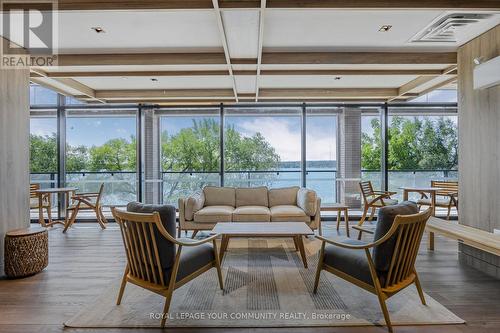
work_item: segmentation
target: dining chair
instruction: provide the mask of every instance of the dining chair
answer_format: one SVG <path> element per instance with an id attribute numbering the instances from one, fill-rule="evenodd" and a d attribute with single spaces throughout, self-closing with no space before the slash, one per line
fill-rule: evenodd
<path id="1" fill-rule="evenodd" d="M 83 210 L 91 210 L 95 212 L 96 218 L 102 229 L 106 228 L 107 221 L 102 211 L 102 206 L 101 202 L 104 189 L 104 183 L 102 183 L 99 188 L 98 192 L 77 193 L 71 196 L 71 203 L 67 209 L 67 213 L 71 212 L 71 215 L 66 224 L 62 232 L 66 232 L 69 227 L 74 223 L 79 212 Z"/>
<path id="2" fill-rule="evenodd" d="M 441 188 L 443 190 L 436 191 L 436 197 L 435 206 L 447 208 L 447 220 L 451 219 L 450 218 L 451 212 L 451 208 L 455 207 L 458 213 L 458 181 L 439 181 L 431 180 L 431 187 Z M 432 204 L 431 198 L 428 197 L 425 193 L 421 193 L 421 198 L 416 202 L 420 209 L 421 206 L 431 206 Z"/>
<path id="3" fill-rule="evenodd" d="M 360 220 L 357 225 L 353 226 L 353 229 L 359 230 L 358 239 L 361 239 L 363 231 L 372 234 L 374 229 L 363 227 L 369 209 L 371 208 L 371 214 L 367 221 L 372 221 L 374 216 L 377 209 L 385 206 L 394 205 L 398 203 L 397 199 L 392 199 L 391 196 L 396 194 L 396 192 L 384 191 L 374 191 L 371 181 L 365 181 L 359 183 L 361 193 L 363 200 L 363 205 L 364 207 L 362 216 Z"/>
<path id="4" fill-rule="evenodd" d="M 389 332 L 393 331 L 390 317 L 385 301 L 405 288 L 414 283 L 422 304 L 426 305 L 425 299 L 415 267 L 415 263 L 427 220 L 431 215 L 431 209 L 418 213 L 418 206 L 412 202 L 404 202 L 398 205 L 384 207 L 379 210 L 378 221 L 373 241 L 369 243 L 352 239 L 344 241 L 336 241 L 320 236 L 315 236 L 322 241 L 313 293 L 321 292 L 320 279 L 321 270 L 325 270 L 359 287 L 376 295 L 378 299 Z"/>
<path id="5" fill-rule="evenodd" d="M 46 210 L 49 223 L 49 226 L 52 222 L 52 218 L 51 211 L 52 204 L 51 197 L 50 193 L 43 194 L 42 197 L 42 203 L 40 207 L 39 193 L 35 192 L 41 188 L 39 183 L 33 183 L 31 184 L 30 185 L 30 209 L 38 209 L 38 210 L 42 209 L 42 211 L 41 216 L 43 213 L 43 209 L 45 209 Z"/>
<path id="6" fill-rule="evenodd" d="M 216 242 L 217 235 L 213 235 L 202 240 L 182 239 L 176 239 L 176 222 L 175 207 L 168 205 L 160 206 L 131 203 L 127 207 L 128 212 L 113 208 L 112 213 L 120 227 L 127 260 L 127 264 L 117 299 L 117 305 L 120 305 L 124 292 L 127 283 L 131 283 L 165 297 L 165 301 L 161 323 L 161 328 L 165 325 L 174 291 L 203 273 L 214 267 L 217 269 L 219 287 L 223 289 L 222 274 Z"/>

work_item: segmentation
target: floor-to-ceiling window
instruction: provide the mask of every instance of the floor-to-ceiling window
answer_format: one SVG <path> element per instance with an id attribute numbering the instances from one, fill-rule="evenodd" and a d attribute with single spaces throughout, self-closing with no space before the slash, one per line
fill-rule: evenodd
<path id="1" fill-rule="evenodd" d="M 337 140 L 338 114 L 341 110 L 334 108 L 307 108 L 306 115 L 306 186 L 316 191 L 321 199 L 323 204 L 329 204 L 337 202 L 337 185 L 336 181 L 337 169 L 337 159 L 338 144 Z"/>
<path id="2" fill-rule="evenodd" d="M 214 109 L 190 110 L 169 110 L 160 115 L 160 160 L 163 185 L 163 202 L 176 205 L 179 198 L 187 196 L 207 185 L 220 185 L 220 125 L 219 108 Z"/>
<path id="3" fill-rule="evenodd" d="M 301 117 L 301 108 L 231 108 L 225 109 L 224 128 L 224 186 L 244 187 L 259 186 L 276 187 L 301 186 L 301 130 L 302 126 Z"/>
<path id="4" fill-rule="evenodd" d="M 379 190 L 381 189 L 382 178 L 381 169 L 382 148 L 381 139 L 381 129 L 380 116 L 378 112 L 368 112 L 362 113 L 361 124 L 361 157 L 362 179 L 364 181 L 371 181 L 374 189 Z"/>
<path id="5" fill-rule="evenodd" d="M 104 192 L 102 202 L 105 206 L 114 205 L 125 205 L 129 202 L 137 199 L 136 172 L 136 163 L 137 159 L 136 150 L 136 120 L 135 111 L 73 109 L 67 111 L 66 124 L 66 184 L 77 187 L 79 192 L 96 192 L 99 188 L 100 184 L 104 183 Z"/>

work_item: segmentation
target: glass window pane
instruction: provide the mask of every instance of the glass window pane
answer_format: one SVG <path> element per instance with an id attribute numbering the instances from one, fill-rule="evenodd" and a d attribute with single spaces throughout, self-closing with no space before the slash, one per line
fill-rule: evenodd
<path id="1" fill-rule="evenodd" d="M 456 103 L 458 99 L 457 89 L 438 89 L 430 92 L 424 95 L 418 97 L 408 102 L 410 103 Z"/>
<path id="2" fill-rule="evenodd" d="M 443 115 L 444 116 L 424 115 L 409 116 L 403 115 L 394 115 L 389 117 L 389 190 L 401 192 L 399 188 L 403 186 L 430 186 L 430 180 L 458 180 L 458 137 L 457 116 Z M 409 199 L 419 199 L 416 195 Z M 400 200 L 403 194 L 399 193 Z"/>
<path id="3" fill-rule="evenodd" d="M 41 86 L 32 84 L 31 86 L 30 84 L 30 104 L 33 105 L 57 105 L 57 93 Z"/>
<path id="4" fill-rule="evenodd" d="M 105 183 L 104 194 L 102 201 L 104 205 L 126 205 L 129 201 L 136 201 L 136 116 L 129 112 L 121 111 L 93 112 L 89 110 L 68 111 L 66 141 L 66 179 L 68 185 L 77 187 L 79 192 L 94 192 L 98 191 L 100 184 Z"/>
<path id="5" fill-rule="evenodd" d="M 241 109 L 226 109 L 224 134 L 225 142 L 224 152 L 225 178 L 225 186 L 246 187 L 264 186 L 273 187 L 300 186 L 301 182 L 301 109 L 277 108 Z"/>
<path id="6" fill-rule="evenodd" d="M 381 151 L 380 128 L 380 116 L 378 115 L 367 114 L 362 116 L 362 121 L 361 125 L 362 135 L 361 141 L 362 147 L 361 157 L 362 171 L 362 181 L 371 181 L 374 189 L 379 190 L 381 189 Z"/>
<path id="7" fill-rule="evenodd" d="M 331 113 L 332 109 L 308 109 L 306 115 L 306 186 L 316 191 L 324 204 L 336 203 L 336 190 L 337 152 L 337 113 Z"/>
<path id="8" fill-rule="evenodd" d="M 199 115 L 185 109 L 185 113 L 178 113 L 174 115 L 161 117 L 161 165 L 163 177 L 163 191 L 164 203 L 176 205 L 179 198 L 187 196 L 207 185 L 220 185 L 220 124 L 218 110 L 213 110 L 207 115 Z"/>

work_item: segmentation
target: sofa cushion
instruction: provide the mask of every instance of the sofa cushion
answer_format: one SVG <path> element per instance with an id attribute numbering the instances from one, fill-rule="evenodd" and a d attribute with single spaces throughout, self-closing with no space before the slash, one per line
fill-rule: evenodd
<path id="1" fill-rule="evenodd" d="M 215 256 L 214 251 L 212 244 L 205 243 L 197 246 L 184 246 L 181 251 L 179 267 L 176 278 L 176 282 L 181 280 L 194 273 L 205 266 L 209 264 L 215 260 Z M 165 279 L 167 284 L 170 280 L 173 267 L 168 268 L 170 269 L 164 269 L 164 273 Z"/>
<path id="2" fill-rule="evenodd" d="M 213 206 L 207 206 L 194 213 L 194 222 L 205 223 L 230 222 L 231 222 L 232 214 L 235 208 L 231 206 L 219 205 L 215 205 Z"/>
<path id="3" fill-rule="evenodd" d="M 279 206 L 274 206 L 270 208 L 271 216 L 271 221 L 282 222 L 310 222 L 310 217 L 306 215 L 302 209 L 297 206 L 293 205 L 277 205 Z"/>
<path id="4" fill-rule="evenodd" d="M 168 233 L 174 238 L 176 237 L 176 210 L 174 206 L 168 205 L 154 205 L 144 204 L 137 202 L 132 202 L 127 205 L 127 211 L 137 213 L 149 213 L 158 212 L 160 216 L 162 224 Z M 158 249 L 160 256 L 160 263 L 163 269 L 168 269 L 172 267 L 175 257 L 175 250 L 176 252 L 175 244 L 169 241 L 155 228 L 154 231 Z"/>
<path id="5" fill-rule="evenodd" d="M 306 215 L 310 216 L 314 216 L 316 214 L 317 208 L 317 195 L 315 191 L 307 189 L 308 188 L 300 188 L 297 193 L 297 206 L 298 206 L 305 211 Z"/>
<path id="6" fill-rule="evenodd" d="M 256 187 L 252 188 L 236 188 L 235 192 L 236 194 L 236 207 L 245 206 L 261 206 L 268 207 L 268 191 L 267 187 Z"/>
<path id="7" fill-rule="evenodd" d="M 225 187 L 205 186 L 203 191 L 205 198 L 205 206 L 228 206 L 235 207 L 235 189 L 231 187 Z"/>
<path id="8" fill-rule="evenodd" d="M 268 207 L 262 206 L 253 206 L 241 206 L 236 208 L 233 212 L 232 216 L 233 222 L 269 222 L 270 220 L 271 213 Z"/>
<path id="9" fill-rule="evenodd" d="M 297 187 L 291 187 L 271 189 L 268 192 L 269 203 L 269 207 L 284 205 L 297 205 L 297 193 L 300 187 L 296 186 Z"/>
<path id="10" fill-rule="evenodd" d="M 203 208 L 205 202 L 205 198 L 203 192 L 201 192 L 193 195 L 187 198 L 185 202 L 185 207 L 184 216 L 186 220 L 191 221 L 193 220 L 194 214 L 197 211 Z"/>
<path id="11" fill-rule="evenodd" d="M 374 237 L 374 241 L 376 241 L 383 237 L 390 229 L 392 227 L 394 220 L 397 215 L 409 215 L 418 213 L 418 208 L 415 202 L 405 201 L 397 205 L 386 206 L 379 209 Z M 383 243 L 373 248 L 373 259 L 375 267 L 378 271 L 384 272 L 388 271 L 390 266 L 398 233 L 395 233 L 393 236 Z"/>
<path id="12" fill-rule="evenodd" d="M 370 285 L 373 285 L 373 281 L 371 275 L 369 266 L 366 254 L 364 250 L 350 249 L 340 247 L 329 244 L 326 244 L 324 251 L 324 263 L 329 266 L 349 275 Z M 342 243 L 353 245 L 362 245 L 366 244 L 365 242 L 353 239 L 342 240 Z"/>

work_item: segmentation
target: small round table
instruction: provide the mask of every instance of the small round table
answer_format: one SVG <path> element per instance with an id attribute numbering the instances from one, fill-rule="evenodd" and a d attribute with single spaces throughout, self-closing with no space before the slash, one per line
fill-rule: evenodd
<path id="1" fill-rule="evenodd" d="M 32 228 L 20 229 L 12 230 L 6 233 L 5 240 L 5 254 L 4 259 L 5 273 L 8 277 L 13 278 L 23 277 L 35 274 L 43 270 L 48 264 L 48 233 L 46 228 L 40 227 L 34 227 Z"/>
<path id="2" fill-rule="evenodd" d="M 337 231 L 339 231 L 341 216 L 342 211 L 344 214 L 344 218 L 346 229 L 346 233 L 347 237 L 350 237 L 349 230 L 349 222 L 348 211 L 349 207 L 346 205 L 341 203 L 338 203 L 320 207 L 321 211 L 336 211 L 337 213 L 337 223 L 336 227 Z M 319 229 L 320 231 L 320 236 L 321 234 L 321 225 Z"/>

